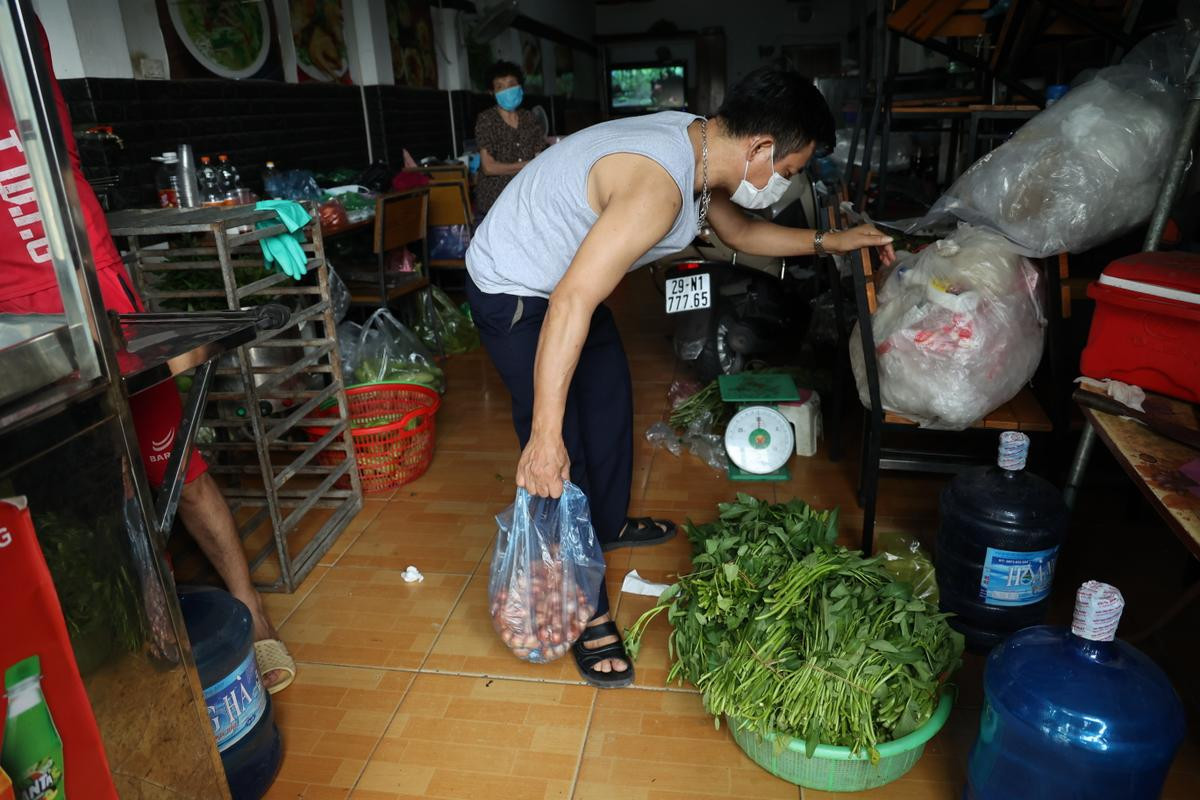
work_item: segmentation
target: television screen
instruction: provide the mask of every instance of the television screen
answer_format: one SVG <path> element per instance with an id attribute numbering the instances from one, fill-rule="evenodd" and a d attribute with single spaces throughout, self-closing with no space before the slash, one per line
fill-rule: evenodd
<path id="1" fill-rule="evenodd" d="M 633 65 L 615 66 L 609 69 L 610 106 L 614 112 L 650 112 L 686 108 L 686 83 L 685 66 L 681 64 L 655 65 Z"/>

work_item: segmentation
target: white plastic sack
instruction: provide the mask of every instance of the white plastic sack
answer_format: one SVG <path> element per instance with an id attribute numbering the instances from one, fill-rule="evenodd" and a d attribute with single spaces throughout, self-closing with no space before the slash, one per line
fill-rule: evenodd
<path id="1" fill-rule="evenodd" d="M 907 134 L 893 132 L 889 135 L 888 150 L 888 172 L 907 170 L 911 165 L 912 143 L 911 137 Z M 829 156 L 841 172 L 845 172 L 849 157 L 849 153 L 853 130 L 846 128 L 835 131 L 835 146 Z M 876 171 L 880 170 L 881 138 L 876 138 L 871 150 L 871 168 Z M 864 148 L 865 133 L 859 138 L 855 159 L 855 166 L 862 167 L 864 159 Z"/>
<path id="2" fill-rule="evenodd" d="M 887 278 L 879 294 L 879 306 L 872 318 L 883 408 L 918 422 L 922 427 L 961 431 L 1014 397 L 1032 377 L 1041 359 L 1044 322 L 1038 297 L 1038 273 L 1001 235 L 962 224 L 953 235 L 925 249 L 912 260 L 902 262 Z M 859 325 L 855 325 L 850 344 L 851 363 L 862 403 L 870 407 Z"/>
<path id="3" fill-rule="evenodd" d="M 1183 94 L 1151 67 L 1131 63 L 1102 70 L 1020 128 L 1009 141 L 973 164 L 910 231 L 952 218 L 991 228 L 1007 236 L 1022 253 L 1034 257 L 1085 251 L 1121 234 L 1148 219 L 1159 192 L 1183 116 Z"/>

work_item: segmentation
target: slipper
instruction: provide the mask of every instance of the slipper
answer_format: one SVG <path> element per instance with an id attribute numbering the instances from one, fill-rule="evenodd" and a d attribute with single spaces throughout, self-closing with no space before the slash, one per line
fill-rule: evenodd
<path id="1" fill-rule="evenodd" d="M 283 642 L 277 639 L 266 639 L 254 642 L 254 648 L 259 674 L 264 676 L 270 672 L 278 670 L 286 673 L 284 678 L 268 688 L 268 692 L 273 695 L 288 687 L 295 680 L 296 670 L 296 664 Z"/>
<path id="2" fill-rule="evenodd" d="M 580 675 L 588 684 L 598 688 L 618 688 L 630 686 L 634 681 L 634 669 L 632 661 L 626 651 L 616 624 L 611 620 L 598 625 L 586 627 L 579 640 L 571 647 Z M 597 672 L 593 668 L 598 662 L 614 658 L 622 659 L 630 666 L 624 671 Z M 593 649 L 585 647 L 584 643 L 609 636 L 616 636 L 619 641 Z"/>
<path id="3" fill-rule="evenodd" d="M 624 528 L 615 540 L 601 543 L 601 550 L 608 551 L 624 547 L 640 547 L 656 545 L 667 541 L 675 536 L 677 529 L 675 523 L 664 519 L 652 519 L 648 517 L 633 518 L 628 517 Z"/>

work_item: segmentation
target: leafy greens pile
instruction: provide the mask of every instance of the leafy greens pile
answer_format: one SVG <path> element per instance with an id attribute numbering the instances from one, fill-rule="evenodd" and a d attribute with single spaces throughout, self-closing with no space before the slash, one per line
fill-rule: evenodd
<path id="1" fill-rule="evenodd" d="M 720 504 L 717 522 L 685 528 L 694 547 L 693 572 L 680 578 L 627 633 L 626 648 L 635 659 L 647 624 L 664 609 L 673 628 L 668 644 L 674 661 L 667 680 L 685 679 L 700 689 L 707 711 L 760 734 L 777 733 L 804 739 L 810 757 L 818 744 L 845 746 L 877 758 L 876 745 L 908 734 L 926 722 L 938 704 L 942 685 L 958 665 L 964 644 L 935 607 L 913 596 L 911 587 L 894 579 L 878 557 L 864 558 L 860 552 L 835 547 L 837 512 L 815 510 L 799 500 L 773 505 L 740 493 L 736 502 Z"/>

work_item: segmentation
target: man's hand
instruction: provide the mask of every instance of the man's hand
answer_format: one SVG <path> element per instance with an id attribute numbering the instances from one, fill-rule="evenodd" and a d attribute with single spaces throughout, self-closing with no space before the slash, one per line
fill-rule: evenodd
<path id="1" fill-rule="evenodd" d="M 896 260 L 891 237 L 869 224 L 863 224 L 846 230 L 828 234 L 824 237 L 823 246 L 830 253 L 846 253 L 866 247 L 877 247 L 883 266 L 889 266 Z"/>
<path id="2" fill-rule="evenodd" d="M 570 475 L 569 456 L 561 436 L 535 436 L 529 442 L 523 451 L 516 471 L 516 484 L 535 496 L 557 498 L 561 496 L 563 488 L 563 481 L 568 479 Z"/>

